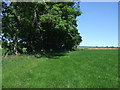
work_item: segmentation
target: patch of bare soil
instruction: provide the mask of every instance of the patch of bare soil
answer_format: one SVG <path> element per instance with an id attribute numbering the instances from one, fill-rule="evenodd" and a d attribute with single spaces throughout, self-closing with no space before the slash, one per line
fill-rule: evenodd
<path id="1" fill-rule="evenodd" d="M 115 50 L 120 49 L 120 48 L 88 48 L 91 49 L 102 50 L 109 50 L 107 49 L 111 50 Z"/>

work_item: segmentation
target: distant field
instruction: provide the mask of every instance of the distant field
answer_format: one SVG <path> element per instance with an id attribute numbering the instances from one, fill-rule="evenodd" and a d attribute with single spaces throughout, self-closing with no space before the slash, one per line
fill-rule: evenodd
<path id="1" fill-rule="evenodd" d="M 3 83 L 3 87 L 8 88 L 117 88 L 118 86 L 118 51 L 116 50 L 90 50 L 84 49 L 86 50 L 73 51 L 60 56 L 61 55 L 57 55 L 54 57 L 49 58 L 45 57 L 35 57 L 34 55 L 26 56 L 28 55 L 14 56 L 10 56 L 6 58 L 3 58 Z"/>
<path id="2" fill-rule="evenodd" d="M 120 48 L 90 48 L 88 49 L 93 49 L 104 50 L 109 50 L 107 49 L 112 50 L 116 50 Z"/>
<path id="3" fill-rule="evenodd" d="M 111 49 L 114 50 L 112 49 L 116 50 L 120 49 L 120 48 L 112 47 L 78 47 L 78 49 L 101 49 L 99 50 L 107 49 Z"/>

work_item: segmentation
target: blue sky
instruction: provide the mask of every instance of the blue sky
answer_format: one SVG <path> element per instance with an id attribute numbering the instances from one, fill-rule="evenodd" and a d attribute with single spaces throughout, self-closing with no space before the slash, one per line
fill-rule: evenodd
<path id="1" fill-rule="evenodd" d="M 118 3 L 116 2 L 81 2 L 80 4 L 80 8 L 82 12 L 82 15 L 77 18 L 78 20 L 77 25 L 78 23 L 78 27 L 77 27 L 83 40 L 81 44 L 79 45 L 84 46 L 118 46 Z"/>

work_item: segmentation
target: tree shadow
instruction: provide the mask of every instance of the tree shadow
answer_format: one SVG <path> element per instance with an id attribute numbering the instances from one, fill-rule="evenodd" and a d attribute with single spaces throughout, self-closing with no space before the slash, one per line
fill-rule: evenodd
<path id="1" fill-rule="evenodd" d="M 44 51 L 46 52 L 41 52 L 37 53 L 34 55 L 36 58 L 40 58 L 43 57 L 56 59 L 60 58 L 62 56 L 66 56 L 69 51 Z"/>

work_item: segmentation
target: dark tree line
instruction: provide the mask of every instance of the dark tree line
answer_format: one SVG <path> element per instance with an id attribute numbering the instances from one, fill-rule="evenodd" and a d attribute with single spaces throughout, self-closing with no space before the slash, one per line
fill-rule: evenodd
<path id="1" fill-rule="evenodd" d="M 2 42 L 3 40 L 2 46 L 5 50 L 6 49 L 9 54 L 19 54 L 23 53 L 23 48 L 26 48 L 27 53 L 36 52 L 41 52 L 41 50 L 46 51 L 48 51 L 53 50 L 51 51 L 60 50 L 71 50 L 76 46 L 82 41 L 80 34 L 76 28 L 77 24 L 76 21 L 77 23 L 76 17 L 80 15 L 81 15 L 81 13 L 79 9 L 79 5 L 73 2 L 13 2 L 9 5 L 11 6 L 6 6 L 4 2 L 3 3 L 3 9 L 2 14 L 3 12 L 2 25 Z"/>

